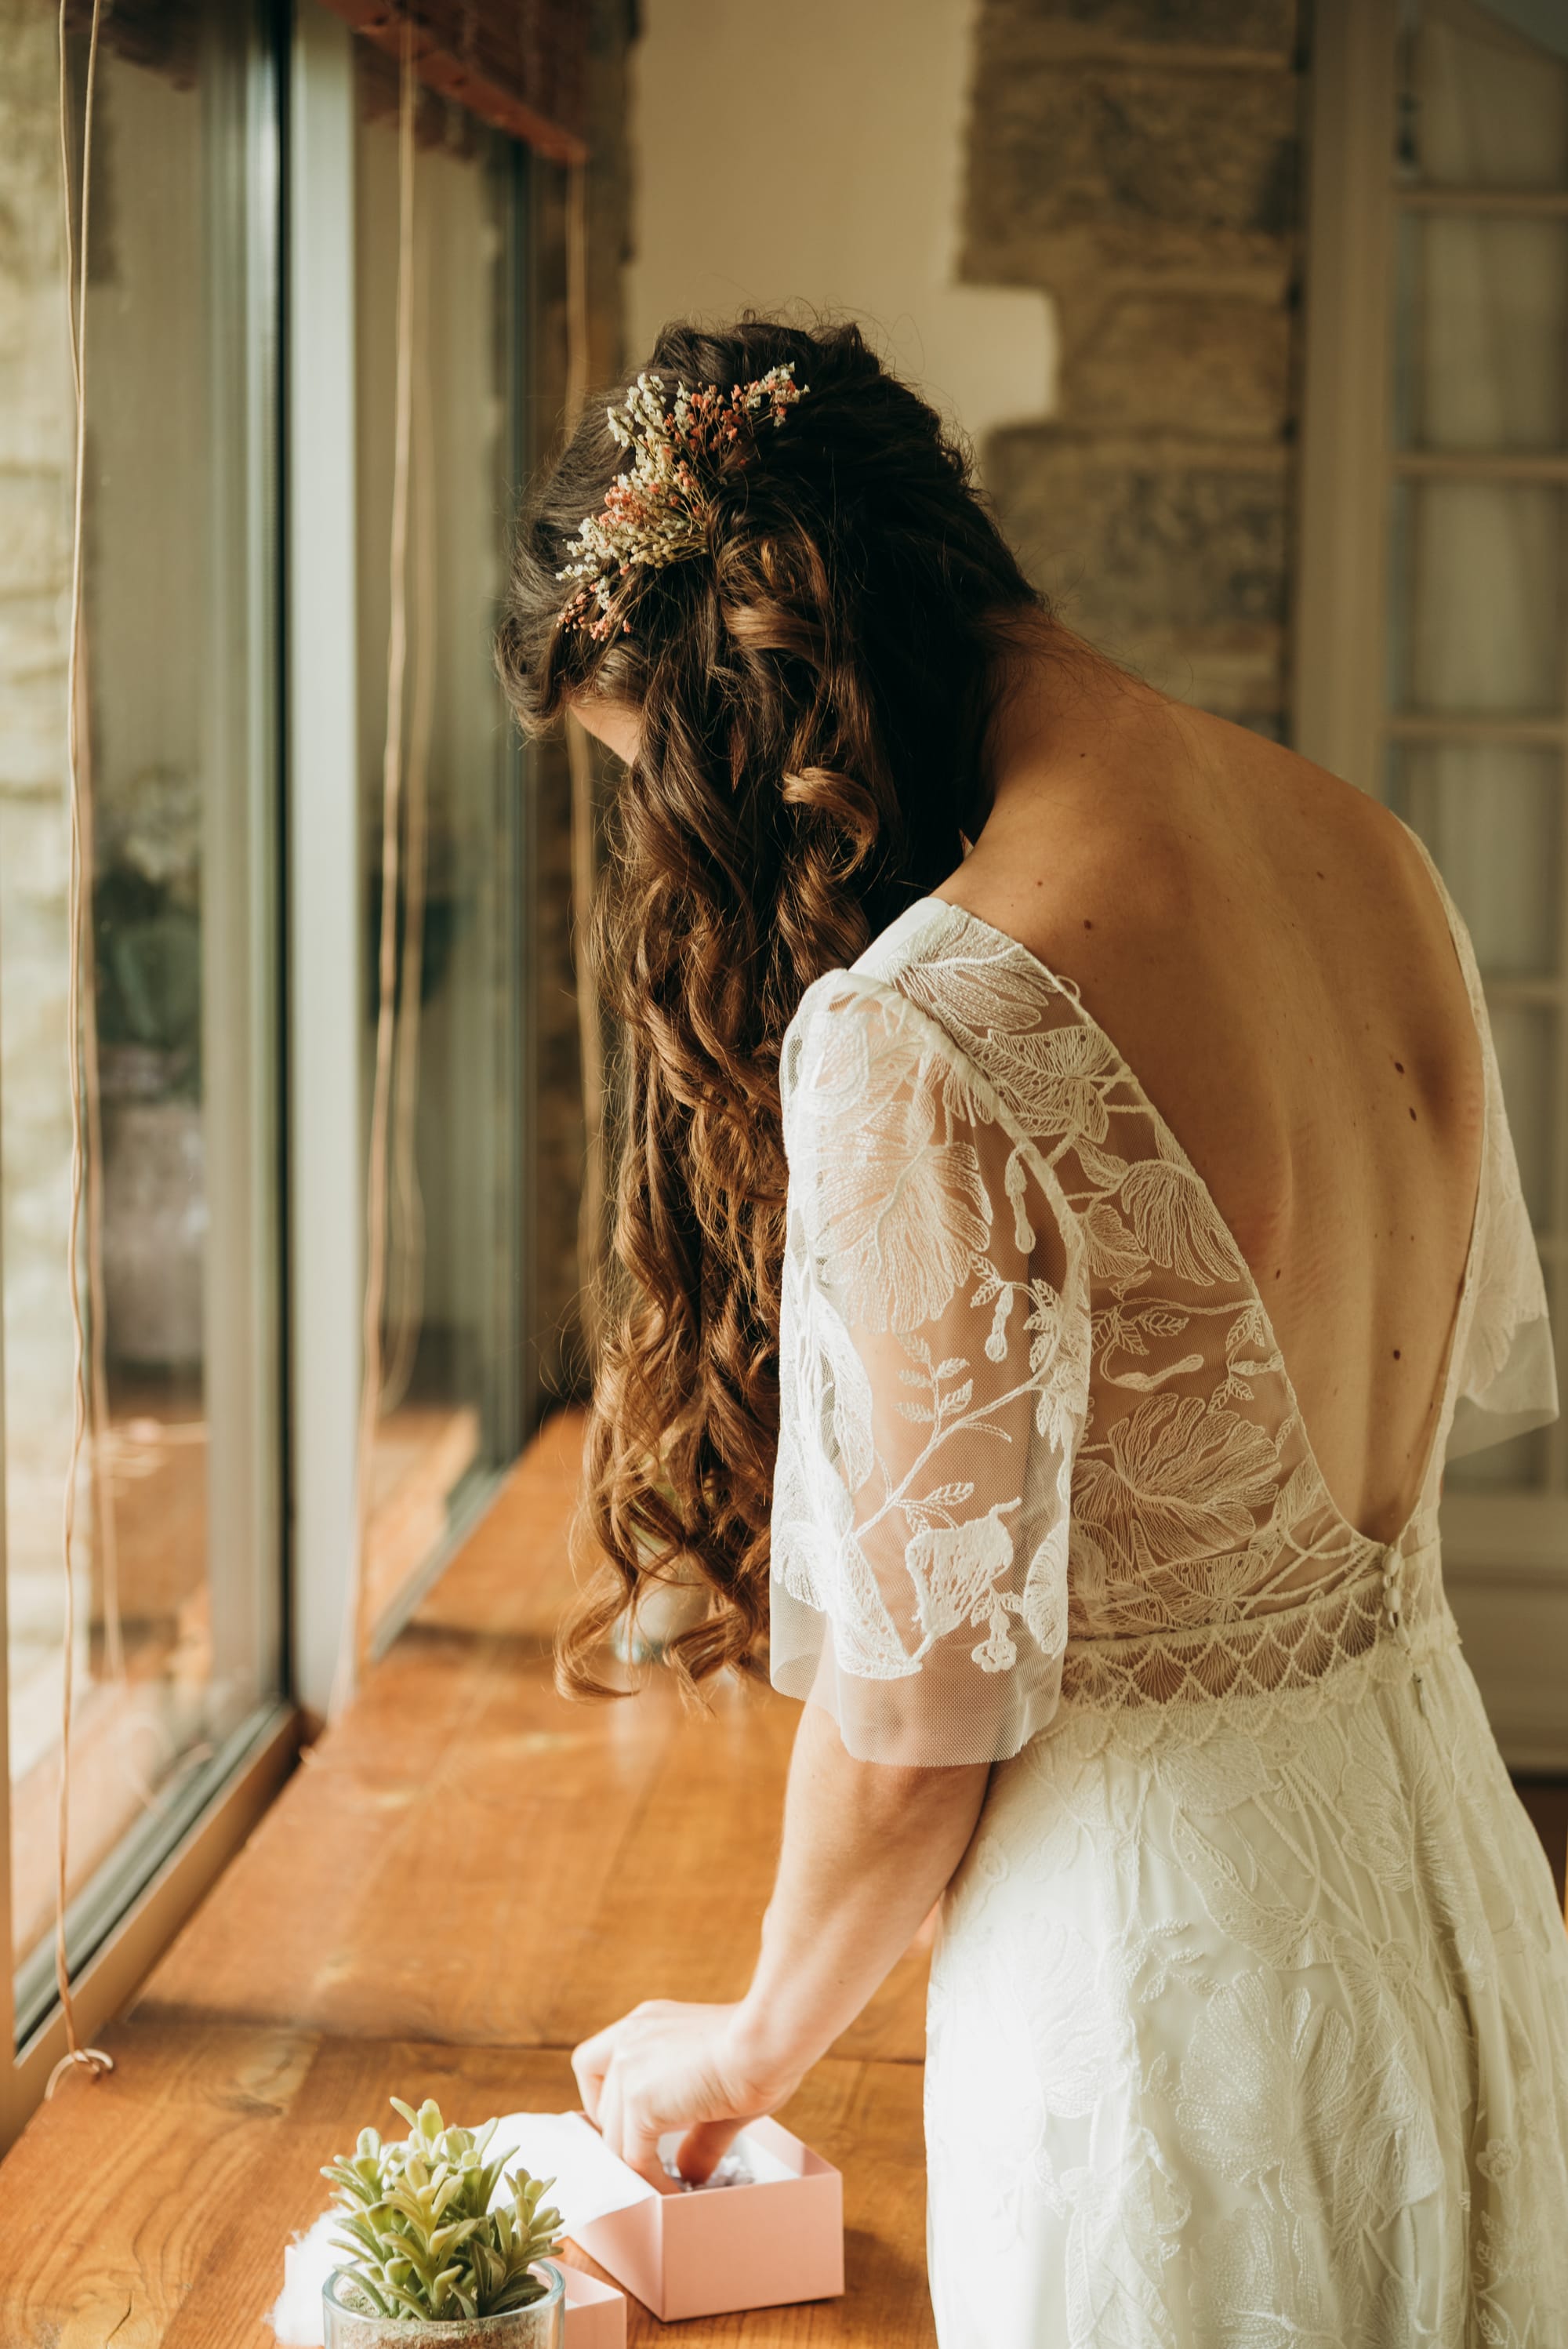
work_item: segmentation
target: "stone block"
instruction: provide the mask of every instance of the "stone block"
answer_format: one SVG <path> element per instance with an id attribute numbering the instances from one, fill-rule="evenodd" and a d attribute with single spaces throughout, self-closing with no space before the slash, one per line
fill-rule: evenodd
<path id="1" fill-rule="evenodd" d="M 54 273 L 61 240 L 57 115 L 57 64 L 56 11 L 37 5 L 36 0 L 0 0 L 0 270 L 9 274 Z"/>
<path id="2" fill-rule="evenodd" d="M 0 793 L 0 917 L 5 920 L 4 943 L 6 971 L 18 959 L 64 960 L 63 930 L 68 878 L 68 823 L 62 761 L 57 759 L 52 792 Z"/>
<path id="3" fill-rule="evenodd" d="M 27 472 L 0 473 L 0 596 L 58 593 L 69 581 L 68 513 L 63 512 L 54 479 Z"/>
<path id="4" fill-rule="evenodd" d="M 1111 295 L 1098 310 L 1084 338 L 1067 337 L 1058 410 L 1063 421 L 1091 421 L 1106 429 L 1144 429 L 1222 438 L 1278 439 L 1286 429 L 1293 402 L 1291 316 L 1283 305 L 1189 295 L 1130 294 Z"/>
<path id="5" fill-rule="evenodd" d="M 1145 628 L 1123 653 L 1137 674 L 1175 698 L 1280 741 L 1286 737 L 1287 636 L 1282 624 L 1256 623 L 1230 626 Z"/>
<path id="6" fill-rule="evenodd" d="M 1298 217 L 1297 83 L 1284 67 L 1163 71 L 1148 65 L 1066 64 L 1018 36 L 1016 16 L 995 0 L 983 19 L 970 149 L 963 276 L 972 282 L 1043 285 L 1061 292 L 1066 282 L 1119 267 L 1147 277 L 1172 269 L 1205 273 L 1277 264 L 1290 245 Z"/>
<path id="7" fill-rule="evenodd" d="M 0 798 L 55 802 L 64 799 L 63 720 L 57 719 L 55 708 L 38 709 L 35 697 L 28 697 L 29 707 L 17 708 L 22 697 L 3 686 L 7 705 L 0 729 Z"/>
<path id="8" fill-rule="evenodd" d="M 1109 41 L 1185 44 L 1245 49 L 1286 50 L 1295 39 L 1296 0 L 1011 0 L 1006 13 L 1037 34 L 1088 33 Z"/>
<path id="9" fill-rule="evenodd" d="M 987 452 L 987 478 L 1003 528 L 1068 625 L 1172 693 L 1230 716 L 1275 722 L 1282 702 L 1287 575 L 1286 523 L 1288 479 L 1283 454 L 1266 450 L 1221 452 L 1175 441 L 1126 440 L 1031 426 L 996 435 Z"/>
<path id="10" fill-rule="evenodd" d="M 0 598 L 0 681 L 7 694 L 56 697 L 63 739 L 66 667 L 66 634 L 57 596 Z"/>

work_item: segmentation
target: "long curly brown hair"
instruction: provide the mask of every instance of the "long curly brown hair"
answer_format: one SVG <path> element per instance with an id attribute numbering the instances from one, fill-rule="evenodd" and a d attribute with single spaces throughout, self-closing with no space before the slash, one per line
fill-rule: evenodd
<path id="1" fill-rule="evenodd" d="M 701 554 L 624 574 L 602 636 L 568 620 L 570 543 L 630 460 L 595 403 L 524 509 L 498 652 L 502 677 L 522 724 L 534 731 L 579 698 L 601 698 L 640 713 L 639 749 L 613 809 L 611 874 L 601 910 L 597 962 L 622 1050 L 616 1265 L 588 1427 L 583 1520 L 602 1559 L 557 1640 L 560 1678 L 573 1693 L 606 1693 L 594 1652 L 647 1582 L 696 1574 L 708 1586 L 707 1613 L 666 1652 L 685 1690 L 727 1665 L 756 1671 L 767 1620 L 769 1506 L 779 1420 L 777 1351 L 786 1182 L 779 1090 L 782 1037 L 808 984 L 854 960 L 877 932 L 954 871 L 980 819 L 985 741 L 1001 664 L 1024 621 L 1042 609 L 977 493 L 967 460 L 931 407 L 882 366 L 852 324 L 815 330 L 748 315 L 725 330 L 668 326 L 646 363 L 667 409 L 678 387 L 740 387 L 789 362 L 805 394 L 779 428 L 741 433 L 706 476 Z"/>

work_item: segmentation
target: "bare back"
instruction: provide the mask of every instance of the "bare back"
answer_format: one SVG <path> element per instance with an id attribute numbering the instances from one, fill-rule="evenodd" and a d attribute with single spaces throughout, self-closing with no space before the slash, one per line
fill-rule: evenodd
<path id="1" fill-rule="evenodd" d="M 1352 1525 L 1378 1540 L 1393 1537 L 1411 1510 L 1435 1417 L 1473 1218 L 1481 1150 L 1484 1087 L 1480 1041 L 1441 903 L 1409 837 L 1379 804 L 1299 756 L 1122 680 L 1085 688 L 1043 727 L 1016 721 L 998 761 L 995 806 L 973 854 L 940 891 L 1078 982 L 1087 1009 L 1114 1041 L 1204 1179 L 1263 1295 L 1331 1497 Z"/>

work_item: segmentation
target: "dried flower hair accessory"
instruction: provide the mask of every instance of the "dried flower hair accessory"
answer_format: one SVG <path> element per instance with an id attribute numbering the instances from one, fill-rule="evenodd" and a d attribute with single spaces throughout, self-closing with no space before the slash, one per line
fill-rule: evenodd
<path id="1" fill-rule="evenodd" d="M 718 460 L 766 415 L 776 429 L 810 387 L 796 386 L 791 361 L 724 394 L 715 386 L 676 388 L 673 405 L 665 409 L 663 377 L 641 373 L 622 405 L 606 410 L 611 433 L 621 449 L 633 450 L 633 464 L 612 482 L 601 513 L 584 520 L 565 551 L 577 558 L 555 575 L 584 582 L 565 607 L 562 625 L 586 626 L 590 635 L 602 641 L 614 630 L 614 600 L 618 586 L 634 566 L 655 570 L 701 553 L 704 543 L 704 515 Z"/>

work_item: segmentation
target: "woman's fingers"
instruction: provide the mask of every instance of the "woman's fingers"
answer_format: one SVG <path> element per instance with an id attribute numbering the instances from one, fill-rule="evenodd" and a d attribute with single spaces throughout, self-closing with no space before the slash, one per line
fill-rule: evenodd
<path id="1" fill-rule="evenodd" d="M 580 2044 L 572 2053 L 571 2062 L 583 2109 L 596 2124 L 600 2119 L 599 2105 L 603 2083 L 614 2052 L 614 2025 Z"/>
<path id="2" fill-rule="evenodd" d="M 626 2108 L 622 2121 L 623 2139 L 621 2153 L 624 2161 L 660 2192 L 669 2194 L 679 2190 L 665 2170 L 659 2151 L 660 2128 L 654 2120 L 636 2112 L 634 2106 Z"/>
<path id="3" fill-rule="evenodd" d="M 676 2190 L 664 2168 L 657 2150 L 662 2126 L 643 2097 L 638 2095 L 624 2047 L 614 2048 L 598 2086 L 600 2130 L 607 2147 L 662 2193 Z"/>
<path id="4" fill-rule="evenodd" d="M 682 2178 L 695 2184 L 706 2183 L 745 2124 L 741 2119 L 700 2124 L 689 2130 L 682 2140 L 677 2158 L 677 2167 Z"/>
<path id="5" fill-rule="evenodd" d="M 650 2001 L 584 2042 L 573 2051 L 572 2063 L 583 2108 L 599 2129 L 606 2147 L 660 2192 L 678 2190 L 659 2156 L 661 2137 L 679 2133 L 679 2175 L 691 2184 L 706 2183 L 742 2127 L 764 2105 L 735 2105 L 747 2092 L 725 2077 L 723 2028 L 729 2010 Z"/>
<path id="6" fill-rule="evenodd" d="M 611 2151 L 619 2157 L 623 2156 L 623 2106 L 620 2077 L 616 2064 L 612 2061 L 600 2084 L 598 2123 L 603 2141 Z"/>

